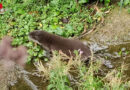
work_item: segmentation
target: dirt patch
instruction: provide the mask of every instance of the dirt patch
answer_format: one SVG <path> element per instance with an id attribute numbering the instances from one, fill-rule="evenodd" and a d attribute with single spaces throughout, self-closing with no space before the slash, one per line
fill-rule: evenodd
<path id="1" fill-rule="evenodd" d="M 128 14 L 127 9 L 123 8 L 122 8 L 120 12 L 120 7 L 115 7 L 112 11 L 106 18 L 104 24 L 105 25 L 98 25 L 96 30 L 89 35 L 84 38 L 89 38 L 89 40 L 93 41 L 91 42 L 96 42 L 100 44 L 112 45 L 116 44 L 120 44 L 128 42 L 130 42 L 130 14 Z"/>

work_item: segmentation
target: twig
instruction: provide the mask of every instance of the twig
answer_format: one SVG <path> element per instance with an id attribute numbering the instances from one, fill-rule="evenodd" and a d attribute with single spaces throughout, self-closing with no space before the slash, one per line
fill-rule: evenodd
<path id="1" fill-rule="evenodd" d="M 99 0 L 97 0 L 96 5 L 97 6 L 99 2 Z"/>
<path id="2" fill-rule="evenodd" d="M 82 34 L 86 33 L 87 29 L 86 27 L 86 23 L 85 21 L 84 28 L 84 32 L 83 30 Z"/>
<path id="3" fill-rule="evenodd" d="M 100 8 L 99 10 L 97 5 L 94 6 L 94 7 L 98 13 L 101 13 Z M 101 23 L 103 23 L 104 22 L 104 18 L 102 14 L 101 16 Z"/>
<path id="4" fill-rule="evenodd" d="M 93 26 L 93 27 L 89 32 L 81 34 L 80 36 L 75 39 L 79 39 L 89 34 L 95 30 L 96 29 L 96 25 Z"/>

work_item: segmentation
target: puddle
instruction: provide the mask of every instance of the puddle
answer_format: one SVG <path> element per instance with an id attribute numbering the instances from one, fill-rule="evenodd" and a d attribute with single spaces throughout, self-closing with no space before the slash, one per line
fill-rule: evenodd
<path id="1" fill-rule="evenodd" d="M 18 84 L 17 82 L 14 86 L 10 86 L 9 89 L 10 90 L 46 90 L 46 88 L 48 84 L 46 81 L 46 83 L 44 82 L 43 81 L 42 77 L 38 75 L 34 72 L 37 72 L 35 71 L 36 69 L 33 64 L 27 64 L 25 67 L 26 72 L 27 70 L 27 76 L 24 80 L 23 78 L 19 79 L 18 80 Z M 27 81 L 28 80 L 30 81 Z"/>
<path id="2" fill-rule="evenodd" d="M 109 47 L 105 52 L 104 50 L 104 54 L 107 54 L 103 56 L 105 56 L 109 58 L 110 58 L 111 61 L 114 66 L 114 68 L 120 68 L 123 63 L 125 66 L 125 74 L 129 81 L 130 79 L 130 43 L 126 43 L 128 44 L 113 45 L 109 46 Z"/>

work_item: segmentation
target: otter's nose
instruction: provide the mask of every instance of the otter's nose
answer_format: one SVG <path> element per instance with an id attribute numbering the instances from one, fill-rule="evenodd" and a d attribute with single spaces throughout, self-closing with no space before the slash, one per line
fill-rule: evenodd
<path id="1" fill-rule="evenodd" d="M 29 35 L 30 37 L 34 36 L 34 32 L 30 32 Z"/>

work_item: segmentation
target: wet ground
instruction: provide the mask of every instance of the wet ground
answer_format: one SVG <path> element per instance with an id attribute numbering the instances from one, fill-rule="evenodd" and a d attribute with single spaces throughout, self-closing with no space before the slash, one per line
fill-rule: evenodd
<path id="1" fill-rule="evenodd" d="M 106 54 L 108 53 L 109 55 L 107 56 L 109 56 L 111 61 L 114 66 L 114 68 L 119 68 L 122 66 L 120 65 L 125 65 L 124 69 L 125 73 L 124 76 L 125 74 L 129 81 L 130 79 L 130 43 L 127 44 L 114 45 L 108 46 L 110 47 L 106 50 L 108 50 Z"/>
<path id="2" fill-rule="evenodd" d="M 42 78 L 43 77 L 39 76 L 36 72 L 36 69 L 34 65 L 32 64 L 26 64 L 25 68 L 26 72 L 27 75 L 27 80 L 30 80 L 28 81 L 27 82 L 24 78 L 18 79 L 18 84 L 17 82 L 14 86 L 10 86 L 9 90 L 46 90 L 46 87 L 48 83 L 45 83 Z M 25 77 L 26 77 L 26 76 L 22 76 Z M 31 83 L 33 84 L 30 84 Z"/>
<path id="3" fill-rule="evenodd" d="M 97 53 L 101 54 L 99 55 L 105 58 L 103 59 L 110 60 L 112 65 L 114 66 L 113 69 L 120 69 L 122 65 L 124 65 L 124 69 L 123 67 L 124 73 L 124 77 L 128 78 L 126 79 L 130 81 L 130 43 L 126 43 L 128 44 L 113 45 L 111 45 L 106 49 L 102 50 Z M 107 68 L 106 68 L 106 70 L 111 70 Z"/>

